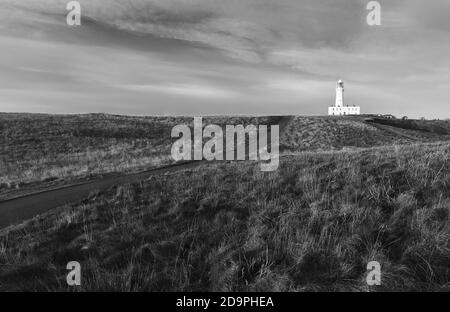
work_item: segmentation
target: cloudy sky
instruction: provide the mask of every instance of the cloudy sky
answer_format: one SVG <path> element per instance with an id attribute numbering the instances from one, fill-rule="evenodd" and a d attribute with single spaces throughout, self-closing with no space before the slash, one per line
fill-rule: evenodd
<path id="1" fill-rule="evenodd" d="M 64 113 L 102 112 L 137 115 L 276 114 L 294 114 L 315 115 L 326 114 L 328 106 L 333 103 L 335 82 L 340 78 L 346 82 L 346 104 L 361 105 L 363 113 L 392 113 L 399 116 L 450 118 L 450 0 L 397 0 L 381 1 L 382 26 L 371 27 L 366 24 L 367 0 L 80 0 L 82 11 L 82 26 L 74 27 L 66 25 L 66 0 L 0 0 L 0 111 Z"/>

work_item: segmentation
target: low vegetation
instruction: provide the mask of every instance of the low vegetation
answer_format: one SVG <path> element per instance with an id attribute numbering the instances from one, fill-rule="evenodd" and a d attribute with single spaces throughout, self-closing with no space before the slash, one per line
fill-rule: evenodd
<path id="1" fill-rule="evenodd" d="M 134 117 L 99 114 L 77 115 L 13 114 L 0 114 L 0 199 L 18 195 L 51 186 L 65 184 L 78 180 L 84 180 L 111 173 L 135 172 L 171 163 L 172 128 L 179 124 L 192 124 L 192 118 L 182 117 Z M 271 118 L 241 117 L 213 117 L 204 119 L 204 123 L 224 124 L 270 123 Z"/>
<path id="2" fill-rule="evenodd" d="M 298 116 L 293 118 L 285 128 L 283 135 L 280 139 L 280 149 L 290 152 L 320 150 L 338 150 L 351 147 L 369 147 L 439 141 L 450 139 L 450 121 L 425 121 L 403 120 L 392 120 L 377 118 L 353 117 L 342 118 L 324 117 L 304 117 Z"/>
<path id="3" fill-rule="evenodd" d="M 340 151 L 306 152 L 284 157 L 278 172 L 262 173 L 257 164 L 240 162 L 212 164 L 186 171 L 159 175 L 138 183 L 118 186 L 92 197 L 47 213 L 17 226 L 0 230 L 0 290 L 70 290 L 65 281 L 67 262 L 76 260 L 82 264 L 82 285 L 77 290 L 154 291 L 360 291 L 373 290 L 450 291 L 450 143 L 434 143 L 430 144 L 400 145 Z M 382 285 L 370 287 L 366 285 L 366 264 L 374 259 L 382 265 Z M 363 133 L 371 133 L 372 128 L 360 128 Z"/>
<path id="4" fill-rule="evenodd" d="M 170 144 L 163 134 L 171 129 L 171 125 L 174 121 L 170 119 L 137 118 L 97 114 L 89 115 L 43 115 L 21 114 L 0 114 L 0 192 L 6 192 L 24 188 L 30 184 L 35 187 L 46 182 L 60 183 L 66 181 L 112 172 L 118 172 L 160 165 L 169 162 Z"/>

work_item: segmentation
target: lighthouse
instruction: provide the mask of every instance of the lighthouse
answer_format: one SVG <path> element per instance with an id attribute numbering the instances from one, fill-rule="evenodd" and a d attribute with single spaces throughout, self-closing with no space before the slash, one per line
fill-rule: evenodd
<path id="1" fill-rule="evenodd" d="M 339 80 L 336 85 L 336 94 L 335 103 L 335 107 L 340 107 L 340 108 L 344 106 L 344 82 L 341 80 Z"/>
<path id="2" fill-rule="evenodd" d="M 328 109 L 328 115 L 332 115 L 331 116 L 335 115 L 339 116 L 346 115 L 360 115 L 360 107 L 356 106 L 345 106 L 344 101 L 344 82 L 341 80 L 339 80 L 336 85 L 336 93 L 335 102 L 334 106 L 330 106 Z"/>

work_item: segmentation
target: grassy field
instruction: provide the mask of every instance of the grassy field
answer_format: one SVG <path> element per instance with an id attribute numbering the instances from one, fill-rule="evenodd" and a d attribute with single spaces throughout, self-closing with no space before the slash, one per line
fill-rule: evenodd
<path id="1" fill-rule="evenodd" d="M 295 116 L 287 126 L 280 140 L 280 148 L 288 152 L 327 150 L 338 150 L 351 147 L 368 147 L 392 145 L 407 144 L 422 142 L 429 142 L 446 140 L 450 139 L 450 121 L 425 121 L 403 120 L 391 120 L 375 118 L 355 117 L 342 118 L 324 117 L 309 117 Z"/>
<path id="2" fill-rule="evenodd" d="M 170 151 L 173 140 L 170 132 L 174 126 L 180 124 L 192 125 L 192 118 L 176 117 L 132 117 L 101 114 L 77 115 L 13 114 L 0 114 L 0 199 L 18 195 L 39 189 L 97 177 L 104 174 L 134 172 L 172 163 Z M 204 123 L 258 124 L 261 122 L 270 123 L 271 118 L 239 117 L 212 117 L 204 119 Z"/>
<path id="3" fill-rule="evenodd" d="M 281 124 L 280 149 L 283 155 L 279 170 L 264 174 L 256 163 L 248 162 L 207 163 L 198 168 L 157 176 L 139 183 L 120 185 L 44 214 L 21 224 L 0 230 L 0 290 L 69 290 L 65 281 L 67 261 L 81 261 L 83 276 L 81 290 L 152 291 L 172 290 L 195 291 L 329 291 L 404 290 L 423 291 L 450 290 L 450 142 L 450 122 L 444 121 L 386 120 L 361 116 L 344 118 L 322 117 L 204 117 L 204 124 Z M 83 115 L 58 115 L 0 114 L 0 199 L 40 189 L 92 178 L 112 173 L 134 172 L 170 163 L 171 129 L 178 124 L 192 124 L 192 118 L 174 117 L 130 117 L 99 114 Z M 374 260 L 382 264 L 382 287 L 368 287 L 365 281 L 367 263 Z"/>
<path id="4" fill-rule="evenodd" d="M 0 114 L 0 194 L 15 192 L 19 189 L 39 187 L 45 184 L 59 184 L 73 180 L 93 177 L 113 172 L 126 172 L 147 169 L 172 162 L 170 155 L 170 148 L 174 140 L 170 137 L 171 129 L 178 124 L 192 125 L 192 118 L 184 117 L 132 117 L 101 114 L 77 115 L 13 114 Z M 280 139 L 280 149 L 288 153 L 300 151 L 340 149 L 347 147 L 366 147 L 440 140 L 449 133 L 450 123 L 444 121 L 425 126 L 418 125 L 411 121 L 384 121 L 392 124 L 369 123 L 360 118 L 292 117 L 284 127 Z M 204 125 L 213 123 L 219 125 L 256 124 L 278 124 L 280 117 L 219 117 L 204 117 Z"/>
<path id="5" fill-rule="evenodd" d="M 37 187 L 47 182 L 60 183 L 111 172 L 120 172 L 140 168 L 147 168 L 170 162 L 170 143 L 165 137 L 165 132 L 170 132 L 174 119 L 138 118 L 104 115 L 100 114 L 92 115 L 64 116 L 15 114 L 0 114 L 0 191 L 4 193 L 20 190 L 28 186 Z"/>
<path id="6" fill-rule="evenodd" d="M 67 262 L 75 260 L 82 264 L 82 285 L 78 290 L 153 291 L 316 291 L 320 290 L 335 291 L 397 290 L 427 291 L 450 290 L 450 143 L 400 145 L 339 151 L 306 152 L 283 157 L 279 171 L 264 174 L 255 163 L 229 163 L 211 164 L 195 169 L 158 176 L 139 183 L 117 186 L 108 191 L 47 213 L 23 224 L 0 231 L 0 290 L 68 290 L 65 281 Z M 382 265 L 382 286 L 370 287 L 366 284 L 366 264 L 374 259 Z"/>

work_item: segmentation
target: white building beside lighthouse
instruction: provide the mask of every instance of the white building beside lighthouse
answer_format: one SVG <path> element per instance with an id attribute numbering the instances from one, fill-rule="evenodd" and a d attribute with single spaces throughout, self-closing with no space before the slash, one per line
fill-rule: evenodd
<path id="1" fill-rule="evenodd" d="M 344 83 L 341 79 L 337 82 L 336 89 L 336 94 L 335 105 L 328 108 L 328 115 L 333 116 L 333 115 L 337 116 L 348 115 L 360 115 L 360 107 L 356 106 L 345 106 L 344 103 Z"/>

